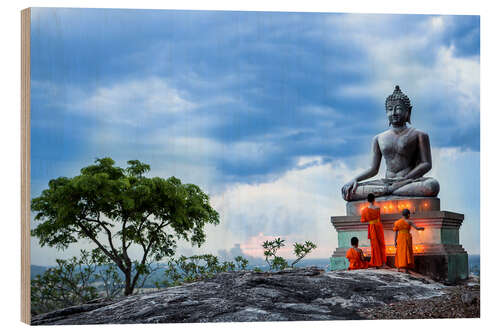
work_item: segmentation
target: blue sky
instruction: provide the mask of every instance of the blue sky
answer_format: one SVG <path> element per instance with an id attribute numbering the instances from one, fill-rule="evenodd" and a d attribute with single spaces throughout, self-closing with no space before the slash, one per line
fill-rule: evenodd
<path id="1" fill-rule="evenodd" d="M 32 91 L 31 118 L 32 196 L 38 196 L 50 179 L 60 176 L 73 176 L 97 157 L 110 156 L 122 166 L 127 160 L 136 159 L 149 163 L 155 176 L 175 176 L 186 182 L 198 183 L 211 197 L 222 218 L 219 226 L 208 229 L 208 242 L 198 251 L 217 253 L 239 249 L 251 255 L 262 240 L 278 235 L 292 242 L 309 239 L 319 244 L 316 257 L 328 257 L 336 246 L 336 235 L 329 222 L 329 216 L 345 214 L 345 204 L 340 195 L 340 187 L 368 164 L 371 138 L 388 127 L 384 111 L 384 101 L 397 83 L 412 100 L 412 125 L 427 132 L 432 142 L 434 167 L 430 174 L 440 180 L 442 209 L 459 211 L 467 214 L 461 233 L 463 246 L 471 253 L 479 253 L 479 156 L 480 146 L 479 85 L 479 16 L 389 15 L 191 11 L 72 9 L 36 9 L 32 11 L 31 69 Z M 63 255 L 50 249 L 40 249 L 33 239 L 33 264 L 46 264 Z M 191 249 L 181 246 L 180 251 L 188 253 Z"/>

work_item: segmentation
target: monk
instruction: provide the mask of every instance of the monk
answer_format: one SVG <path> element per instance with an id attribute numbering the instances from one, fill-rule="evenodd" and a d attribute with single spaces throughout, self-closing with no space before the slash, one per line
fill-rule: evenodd
<path id="1" fill-rule="evenodd" d="M 409 273 L 409 269 L 414 267 L 414 259 L 412 241 L 412 237 L 410 233 L 411 226 L 418 230 L 424 230 L 424 227 L 417 227 L 413 221 L 409 220 L 410 215 L 410 211 L 408 209 L 404 209 L 402 212 L 403 217 L 395 222 L 393 230 L 395 231 L 395 245 L 396 249 L 395 260 L 395 265 L 398 269 L 398 272 L 401 272 L 404 268 L 405 273 Z"/>
<path id="2" fill-rule="evenodd" d="M 375 195 L 371 192 L 367 197 L 368 203 L 369 201 L 369 206 L 364 208 L 361 213 L 361 222 L 369 223 L 368 228 L 368 239 L 370 239 L 371 249 L 371 258 L 369 265 L 378 269 L 385 265 L 386 261 L 386 250 L 385 245 L 384 232 L 382 224 L 380 218 L 380 208 L 377 206 L 375 206 Z"/>
<path id="3" fill-rule="evenodd" d="M 367 262 L 361 249 L 358 248 L 359 241 L 357 237 L 352 237 L 351 239 L 351 243 L 352 247 L 348 250 L 346 254 L 346 258 L 348 259 L 350 264 L 348 270 L 364 269 L 368 268 L 368 262 Z"/>

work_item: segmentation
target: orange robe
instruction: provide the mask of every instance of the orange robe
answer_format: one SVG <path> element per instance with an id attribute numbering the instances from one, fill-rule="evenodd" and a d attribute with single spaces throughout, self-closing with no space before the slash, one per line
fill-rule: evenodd
<path id="1" fill-rule="evenodd" d="M 383 226 L 380 220 L 380 209 L 373 209 L 365 206 L 361 213 L 361 222 L 365 222 L 369 223 L 368 228 L 368 239 L 370 239 L 371 249 L 371 255 L 370 266 L 375 267 L 381 266 L 386 263 L 386 250 L 384 234 Z"/>
<path id="2" fill-rule="evenodd" d="M 351 248 L 347 251 L 346 256 L 347 260 L 348 259 L 350 264 L 348 269 L 351 270 L 360 269 L 364 269 L 368 268 L 368 262 L 362 260 L 361 254 L 356 249 L 352 248 Z"/>
<path id="3" fill-rule="evenodd" d="M 412 241 L 412 237 L 410 233 L 410 224 L 406 222 L 402 217 L 394 223 L 393 231 L 398 231 L 396 251 L 395 258 L 395 266 L 398 268 L 414 268 L 414 259 Z"/>

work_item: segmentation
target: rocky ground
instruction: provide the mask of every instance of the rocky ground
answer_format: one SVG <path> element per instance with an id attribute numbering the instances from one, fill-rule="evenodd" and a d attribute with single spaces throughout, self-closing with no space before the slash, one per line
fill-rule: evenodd
<path id="1" fill-rule="evenodd" d="M 242 272 L 221 273 L 212 278 L 148 294 L 136 295 L 110 301 L 85 304 L 32 317 L 32 325 L 43 325 L 127 323 L 166 323 L 271 321 L 368 319 L 397 318 L 426 318 L 479 317 L 479 284 L 474 281 L 456 286 L 448 287 L 418 275 L 407 275 L 390 269 L 329 272 L 313 267 L 272 273 Z"/>
<path id="2" fill-rule="evenodd" d="M 443 289 L 444 295 L 434 297 L 427 299 L 406 300 L 382 306 L 372 307 L 360 310 L 358 314 L 367 319 L 415 319 L 438 318 L 480 318 L 480 287 L 478 278 L 472 278 L 456 286 L 449 286 Z"/>

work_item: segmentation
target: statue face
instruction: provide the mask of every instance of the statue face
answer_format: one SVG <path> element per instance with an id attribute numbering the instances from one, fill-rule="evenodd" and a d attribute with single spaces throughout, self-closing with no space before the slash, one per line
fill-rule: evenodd
<path id="1" fill-rule="evenodd" d="M 397 100 L 395 101 L 388 101 L 386 108 L 386 112 L 389 122 L 391 125 L 402 126 L 407 122 L 409 113 L 408 110 L 402 101 Z"/>

